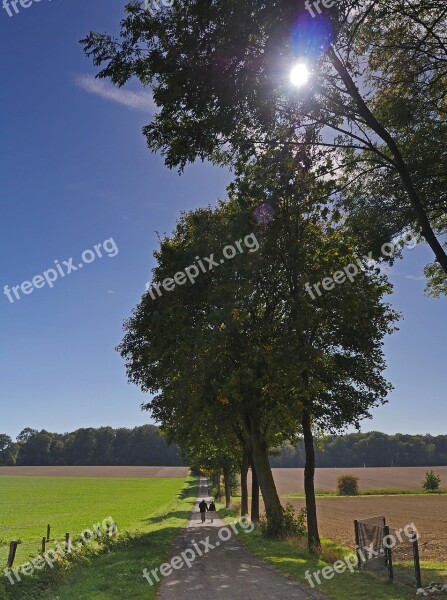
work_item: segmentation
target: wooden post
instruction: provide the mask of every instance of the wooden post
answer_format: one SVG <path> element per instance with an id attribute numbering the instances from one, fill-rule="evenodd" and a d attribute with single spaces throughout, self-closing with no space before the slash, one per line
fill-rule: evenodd
<path id="1" fill-rule="evenodd" d="M 47 542 L 45 535 L 42 539 L 41 547 L 41 551 L 42 555 L 44 555 L 46 550 L 46 540 Z"/>
<path id="2" fill-rule="evenodd" d="M 394 581 L 394 575 L 392 555 L 392 548 L 388 543 L 386 547 L 384 543 L 386 565 L 388 572 L 388 576 L 390 581 Z M 385 525 L 384 528 L 384 539 L 386 538 L 390 539 L 390 531 L 389 526 Z"/>
<path id="3" fill-rule="evenodd" d="M 412 531 L 412 544 L 413 550 L 414 564 L 416 583 L 417 588 L 422 588 L 421 573 L 419 556 L 418 535 L 417 531 Z"/>
<path id="4" fill-rule="evenodd" d="M 65 546 L 66 552 L 68 555 L 71 551 L 71 543 L 70 534 L 68 531 L 65 535 Z"/>
<path id="5" fill-rule="evenodd" d="M 17 541 L 11 541 L 10 544 L 9 557 L 8 555 L 7 567 L 10 568 L 13 566 L 16 554 L 17 547 L 18 543 Z"/>
<path id="6" fill-rule="evenodd" d="M 360 542 L 359 527 L 358 520 L 354 520 L 355 535 L 356 551 L 357 558 L 358 562 L 357 566 L 359 570 L 361 569 L 362 565 L 362 561 L 360 551 Z"/>
<path id="7" fill-rule="evenodd" d="M 50 531 L 51 529 L 49 524 L 48 523 L 47 528 L 46 541 L 49 542 L 50 540 Z"/>

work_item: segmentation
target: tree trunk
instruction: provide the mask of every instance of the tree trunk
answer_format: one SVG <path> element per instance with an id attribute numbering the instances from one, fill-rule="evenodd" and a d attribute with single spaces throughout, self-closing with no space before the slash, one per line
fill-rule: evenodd
<path id="1" fill-rule="evenodd" d="M 242 461 L 240 474 L 241 482 L 241 515 L 242 517 L 248 514 L 249 510 L 248 505 L 248 487 L 247 478 L 249 466 L 249 456 L 245 453 Z"/>
<path id="2" fill-rule="evenodd" d="M 311 553 L 315 554 L 319 554 L 321 549 L 320 537 L 319 537 L 316 506 L 314 483 L 315 467 L 315 455 L 310 415 L 308 411 L 303 410 L 302 425 L 306 457 L 305 463 L 304 482 L 306 501 L 308 538 L 308 548 Z"/>
<path id="3" fill-rule="evenodd" d="M 259 423 L 256 418 L 250 417 L 250 438 L 253 461 L 263 497 L 267 518 L 272 525 L 279 520 L 282 521 L 283 509 L 278 495 L 269 461 L 268 452 L 268 446 L 261 432 Z"/>
<path id="4" fill-rule="evenodd" d="M 260 494 L 259 484 L 255 468 L 252 460 L 251 464 L 252 472 L 252 490 L 251 513 L 251 520 L 254 524 L 259 522 Z"/>
<path id="5" fill-rule="evenodd" d="M 217 479 L 216 484 L 217 482 L 217 487 L 216 498 L 220 501 L 222 497 L 221 480 L 221 470 L 217 471 Z"/>
<path id="6" fill-rule="evenodd" d="M 224 476 L 225 496 L 226 504 L 226 508 L 229 508 L 231 503 L 231 483 L 230 479 L 231 475 L 230 470 L 228 467 L 224 467 L 223 472 Z"/>

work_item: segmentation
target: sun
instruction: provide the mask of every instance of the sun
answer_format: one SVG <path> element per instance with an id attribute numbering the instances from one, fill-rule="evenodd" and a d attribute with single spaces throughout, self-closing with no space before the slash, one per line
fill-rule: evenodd
<path id="1" fill-rule="evenodd" d="M 310 74 L 308 67 L 303 63 L 297 63 L 293 68 L 290 73 L 290 79 L 292 84 L 297 87 L 301 87 L 305 85 L 309 80 Z"/>

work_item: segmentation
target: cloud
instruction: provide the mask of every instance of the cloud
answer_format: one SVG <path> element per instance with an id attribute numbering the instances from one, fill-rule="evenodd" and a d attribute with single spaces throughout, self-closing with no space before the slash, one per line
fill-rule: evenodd
<path id="1" fill-rule="evenodd" d="M 405 278 L 410 280 L 419 281 L 423 280 L 426 278 L 423 276 L 405 275 Z"/>
<path id="2" fill-rule="evenodd" d="M 96 95 L 106 100 L 123 105 L 130 109 L 137 110 L 148 113 L 154 114 L 155 110 L 155 106 L 150 92 L 146 91 L 131 91 L 116 87 L 102 79 L 97 79 L 90 75 L 77 75 L 75 78 L 75 84 L 87 92 Z"/>
<path id="3" fill-rule="evenodd" d="M 117 293 L 113 290 L 108 290 L 107 293 L 112 295 L 116 295 Z"/>

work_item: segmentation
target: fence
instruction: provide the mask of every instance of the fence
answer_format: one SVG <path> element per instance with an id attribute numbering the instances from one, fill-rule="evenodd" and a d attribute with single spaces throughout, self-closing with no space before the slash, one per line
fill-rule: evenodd
<path id="1" fill-rule="evenodd" d="M 393 582 L 412 588 L 418 588 L 422 587 L 419 557 L 419 549 L 417 532 L 413 532 L 410 538 L 400 530 L 389 528 L 383 515 L 354 521 L 356 547 L 359 569 L 370 572 L 377 576 L 386 578 Z"/>
<path id="2" fill-rule="evenodd" d="M 12 568 L 16 561 L 18 549 L 23 549 L 25 554 L 32 555 L 44 555 L 50 543 L 53 544 L 59 541 L 56 539 L 51 540 L 51 526 L 47 525 L 46 535 L 39 540 L 22 542 L 17 540 L 12 540 L 9 544 L 9 550 L 7 554 L 6 567 Z M 63 548 L 66 554 L 70 554 L 72 550 L 73 539 L 69 532 L 65 532 L 63 544 Z M 105 534 L 109 537 L 115 536 L 117 532 L 116 525 L 107 525 L 105 527 Z M 21 556 L 21 560 L 28 560 L 25 556 Z M 98 529 L 97 533 L 99 538 L 101 534 Z"/>

